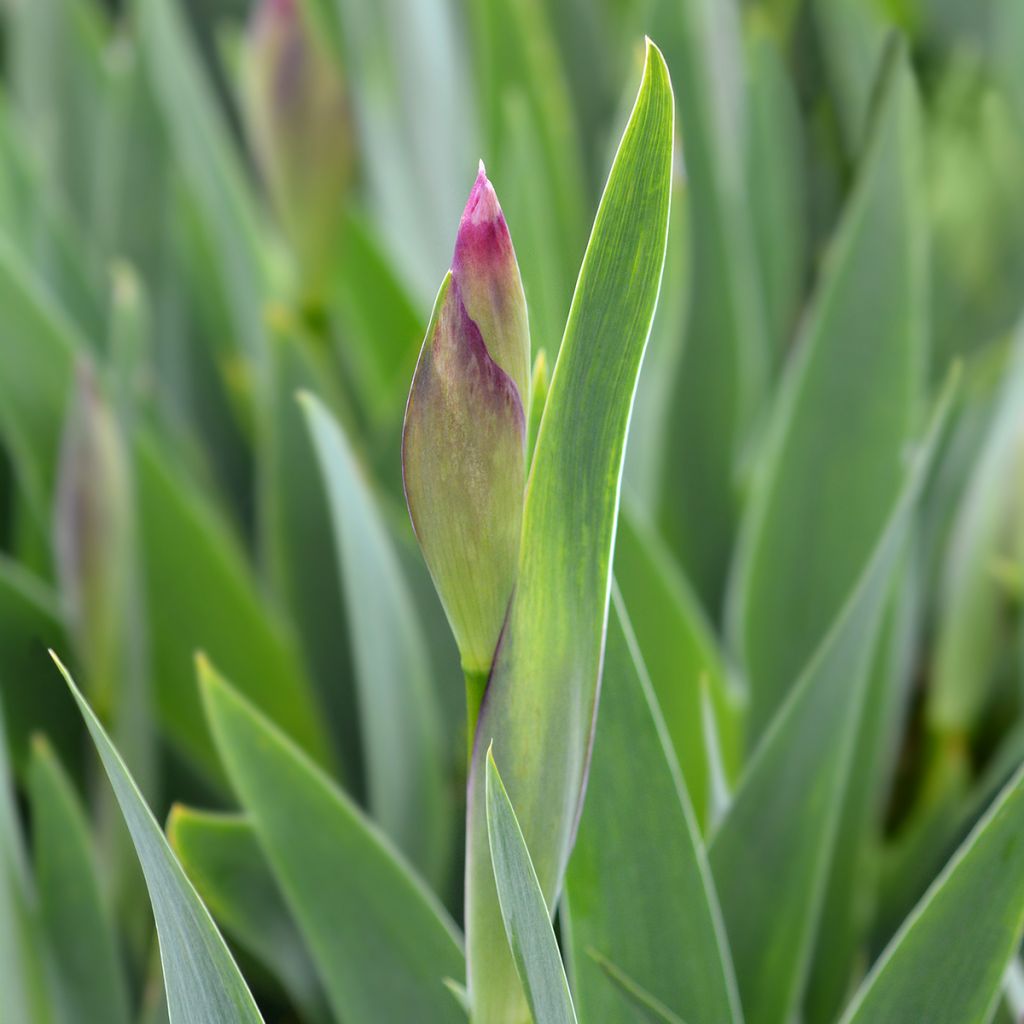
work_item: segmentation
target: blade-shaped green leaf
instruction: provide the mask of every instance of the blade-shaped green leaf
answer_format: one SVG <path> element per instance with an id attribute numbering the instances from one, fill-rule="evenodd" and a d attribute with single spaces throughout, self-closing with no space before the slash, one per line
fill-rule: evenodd
<path id="1" fill-rule="evenodd" d="M 330 1004 L 339 1019 L 384 1024 L 412 1019 L 427 1024 L 462 1021 L 463 1013 L 442 979 L 463 977 L 463 958 L 456 929 L 436 900 L 365 817 L 275 726 L 261 716 L 203 662 L 199 673 L 206 707 L 225 766 L 315 962 Z"/>
<path id="2" fill-rule="evenodd" d="M 829 253 L 813 303 L 777 401 L 767 453 L 745 521 L 736 576 L 730 598 L 731 625 L 751 684 L 751 733 L 756 738 L 761 733 L 842 606 L 877 539 L 900 486 L 904 447 L 920 424 L 924 364 L 926 283 L 918 105 L 913 77 L 905 53 L 891 53 L 871 141 L 857 183 Z"/>
<path id="3" fill-rule="evenodd" d="M 66 315 L 7 240 L 0 238 L 0 305 L 4 310 L 3 326 L 0 330 L 0 428 L 33 513 L 46 523 L 55 472 L 66 399 L 70 389 L 74 352 L 85 350 L 85 342 Z"/>
<path id="4" fill-rule="evenodd" d="M 167 833 L 171 846 L 202 899 L 229 936 L 279 979 L 288 995 L 310 1021 L 328 1021 L 320 985 L 306 946 L 291 916 L 248 819 L 240 815 L 198 811 L 175 804 L 168 819 Z"/>
<path id="5" fill-rule="evenodd" d="M 218 257 L 212 265 L 220 280 L 234 330 L 233 342 L 248 362 L 256 388 L 267 385 L 268 349 L 260 299 L 265 295 L 269 278 L 265 243 L 251 193 L 226 124 L 212 92 L 205 68 L 200 63 L 180 4 L 174 0 L 134 0 L 142 67 L 149 75 L 152 89 L 163 117 L 210 244 L 215 247 Z"/>
<path id="6" fill-rule="evenodd" d="M 156 704 L 162 721 L 172 740 L 212 776 L 220 778 L 220 767 L 205 723 L 194 678 L 194 653 L 200 649 L 243 679 L 247 694 L 321 763 L 330 763 L 329 747 L 321 717 L 291 636 L 279 618 L 259 599 L 258 590 L 236 537 L 216 509 L 164 451 L 154 436 L 144 434 L 135 441 L 135 466 L 145 571 L 146 602 Z"/>
<path id="7" fill-rule="evenodd" d="M 48 986 L 46 954 L 41 938 L 34 889 L 29 875 L 27 855 L 24 849 L 7 748 L 3 702 L 0 698 L 0 989 L 4 1018 L 26 1024 L 55 1024 L 54 997 Z"/>
<path id="8" fill-rule="evenodd" d="M 47 665 L 45 657 L 47 648 L 66 641 L 57 595 L 42 581 L 26 571 L 21 564 L 0 556 L 0 699 L 3 703 L 7 726 L 7 742 L 15 773 L 23 778 L 29 759 L 29 737 L 34 732 L 45 732 L 59 752 L 71 756 L 77 751 L 81 726 L 73 701 L 65 694 L 53 695 L 44 684 Z"/>
<path id="9" fill-rule="evenodd" d="M 343 591 L 350 624 L 371 810 L 376 820 L 426 877 L 435 882 L 443 876 L 448 855 L 451 806 L 444 779 L 439 714 L 430 676 L 430 659 L 414 605 L 375 498 L 342 429 L 319 401 L 304 395 L 303 404 L 330 504 Z"/>
<path id="10" fill-rule="evenodd" d="M 742 1021 L 742 1015 L 721 915 L 703 844 L 664 723 L 621 597 L 613 591 L 599 716 L 586 800 L 566 878 L 564 929 L 570 944 L 580 1015 L 586 1020 L 626 1024 L 634 1019 L 633 1010 L 609 982 L 600 964 L 587 954 L 590 949 L 607 958 L 660 1003 L 691 1024 Z"/>
<path id="11" fill-rule="evenodd" d="M 991 1019 L 1000 991 L 1004 973 L 1024 934 L 1024 859 L 1021 855 L 1021 838 L 1024 833 L 1024 767 L 1018 771 L 912 913 L 862 985 L 842 1019 L 842 1024 L 902 1024 L 909 1021 L 927 1021 L 931 1024 L 984 1024 Z"/>
<path id="12" fill-rule="evenodd" d="M 568 984 L 547 906 L 514 811 L 493 758 L 493 752 L 488 750 L 486 769 L 486 809 L 489 843 L 499 900 L 508 940 L 516 966 L 535 1024 L 576 1024 L 576 1017 Z"/>
<path id="13" fill-rule="evenodd" d="M 43 927 L 53 953 L 61 988 L 64 1020 L 127 1024 L 130 1018 L 129 993 L 112 916 L 102 897 L 95 856 L 91 846 L 87 820 L 72 785 L 48 743 L 40 737 L 33 746 L 29 777 L 33 828 L 33 857 Z"/>
<path id="14" fill-rule="evenodd" d="M 149 891 L 155 917 L 171 1024 L 262 1024 L 262 1017 L 247 986 L 213 920 L 181 868 L 163 834 L 103 728 L 56 655 L 54 660 L 64 677 L 80 709 L 116 795 L 138 853 Z"/>
<path id="15" fill-rule="evenodd" d="M 475 1018 L 488 1024 L 518 1024 L 524 1013 L 521 990 L 508 950 L 495 891 L 484 814 L 484 756 L 492 739 L 505 764 L 505 781 L 516 807 L 548 905 L 557 897 L 580 801 L 591 741 L 608 605 L 611 553 L 616 523 L 624 444 L 636 379 L 654 311 L 665 252 L 672 168 L 673 97 L 667 69 L 656 47 L 649 42 L 643 81 L 604 192 L 578 282 L 539 432 L 526 498 L 518 582 L 478 723 L 469 790 L 467 850 L 467 911 L 470 997 Z"/>
<path id="16" fill-rule="evenodd" d="M 745 187 L 747 130 L 739 5 L 733 0 L 659 0 L 651 14 L 657 37 L 661 39 L 677 90 L 686 169 L 690 192 L 689 308 L 685 342 L 669 418 L 670 432 L 678 443 L 666 445 L 662 482 L 661 527 L 707 607 L 717 617 L 736 516 L 735 465 L 740 448 L 762 403 L 770 354 L 758 272 L 754 227 Z M 665 282 L 675 289 L 688 287 L 684 281 Z"/>
<path id="17" fill-rule="evenodd" d="M 710 844 L 710 860 L 719 892 L 747 1020 L 759 1024 L 788 1019 L 802 994 L 838 822 L 848 783 L 854 742 L 862 715 L 869 668 L 892 577 L 950 399 L 952 383 L 946 388 L 924 444 L 916 454 L 885 528 L 848 602 L 792 690 L 755 752 L 726 815 Z"/>
<path id="18" fill-rule="evenodd" d="M 742 748 L 737 697 L 731 692 L 724 661 L 711 628 L 698 601 L 661 540 L 626 503 L 616 539 L 615 576 L 634 625 L 637 641 L 682 772 L 697 820 L 702 826 L 706 823 L 711 787 L 710 755 L 702 719 L 702 679 L 711 699 L 720 748 L 730 779 L 737 775 Z"/>

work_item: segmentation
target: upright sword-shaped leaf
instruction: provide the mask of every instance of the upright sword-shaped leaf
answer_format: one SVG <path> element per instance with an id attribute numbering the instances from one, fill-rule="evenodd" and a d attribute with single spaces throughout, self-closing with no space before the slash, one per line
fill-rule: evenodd
<path id="1" fill-rule="evenodd" d="M 673 98 L 667 70 L 658 48 L 648 44 L 643 81 L 603 195 L 578 281 L 539 432 L 525 504 L 516 588 L 478 722 L 469 787 L 466 901 L 469 989 L 474 1020 L 487 1024 L 520 1024 L 530 1018 L 507 944 L 495 890 L 485 819 L 484 754 L 492 739 L 502 759 L 503 778 L 515 807 L 546 900 L 551 908 L 560 888 L 583 792 L 596 708 L 609 600 L 610 572 L 625 442 L 635 386 L 658 295 L 666 245 L 672 164 Z"/>

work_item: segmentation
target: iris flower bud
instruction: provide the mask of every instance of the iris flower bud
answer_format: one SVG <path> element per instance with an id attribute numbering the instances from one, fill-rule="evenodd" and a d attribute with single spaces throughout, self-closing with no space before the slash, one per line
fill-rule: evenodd
<path id="1" fill-rule="evenodd" d="M 530 371 L 529 334 L 525 298 L 511 238 L 496 196 L 482 165 L 460 223 L 451 270 L 442 284 L 413 379 L 407 407 L 403 439 L 403 469 L 406 497 L 414 530 L 457 641 L 466 676 L 486 680 L 517 573 L 526 468 L 526 413 L 529 401 Z"/>
<path id="2" fill-rule="evenodd" d="M 243 112 L 250 145 L 278 217 L 298 256 L 307 288 L 314 291 L 322 285 L 337 244 L 343 211 L 353 172 L 353 155 L 351 118 L 346 87 L 337 64 L 310 32 L 296 0 L 264 0 L 256 7 L 248 30 L 243 63 Z"/>

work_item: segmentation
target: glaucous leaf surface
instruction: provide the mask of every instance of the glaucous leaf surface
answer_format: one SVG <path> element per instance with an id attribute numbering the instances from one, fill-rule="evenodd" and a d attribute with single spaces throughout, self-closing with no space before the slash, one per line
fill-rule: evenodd
<path id="1" fill-rule="evenodd" d="M 545 899 L 532 864 L 526 844 L 494 760 L 493 751 L 488 751 L 486 771 L 486 808 L 489 843 L 499 902 L 512 955 L 535 1024 L 576 1024 L 576 1017 L 569 988 Z"/>
<path id="2" fill-rule="evenodd" d="M 749 762 L 731 805 L 710 843 L 710 861 L 721 900 L 747 1022 L 762 1024 L 788 1019 L 802 995 L 842 804 L 849 785 L 854 743 L 863 712 L 870 665 L 894 571 L 905 542 L 910 520 L 948 408 L 952 387 L 948 385 L 925 440 L 906 473 L 904 485 L 853 592 L 823 642 L 800 675 Z"/>
<path id="3" fill-rule="evenodd" d="M 455 1024 L 465 1019 L 461 1008 L 444 984 L 444 978 L 461 979 L 464 968 L 458 932 L 437 900 L 379 831 L 331 781 L 267 719 L 263 717 L 204 662 L 198 666 L 206 709 L 225 767 L 314 960 L 332 1010 L 338 1018 L 383 1024 L 410 1019 L 429 1024 Z"/>
<path id="4" fill-rule="evenodd" d="M 438 706 L 430 671 L 430 659 L 416 609 L 381 513 L 381 507 L 343 429 L 319 401 L 308 395 L 301 399 L 318 459 L 332 518 L 339 570 L 349 625 L 371 813 L 387 834 L 427 878 L 436 883 L 445 873 L 450 845 L 451 799 L 446 786 Z"/>
<path id="5" fill-rule="evenodd" d="M 628 1024 L 635 1019 L 635 1008 L 611 980 L 603 964 L 606 959 L 657 1002 L 690 1024 L 713 1024 L 743 1020 L 718 900 L 699 829 L 677 760 L 621 596 L 613 591 L 599 716 L 587 792 L 577 838 L 566 875 L 563 932 L 567 937 L 581 1018 L 611 1024 Z"/>
<path id="6" fill-rule="evenodd" d="M 484 807 L 484 754 L 492 740 L 503 759 L 505 784 L 515 804 L 546 901 L 555 903 L 570 848 L 590 749 L 608 607 L 611 561 L 626 433 L 637 374 L 654 313 L 665 252 L 672 171 L 673 98 L 667 69 L 657 48 L 649 42 L 643 79 L 596 217 L 552 379 L 527 488 L 518 581 L 480 715 L 469 783 L 466 903 L 469 993 L 475 1020 L 489 1024 L 519 1024 L 527 1012 L 505 938 L 490 861 Z"/>
<path id="7" fill-rule="evenodd" d="M 925 366 L 926 273 L 922 195 L 920 191 L 920 117 L 914 80 L 905 53 L 897 49 L 890 54 L 871 137 L 856 183 L 824 263 L 818 287 L 778 395 L 764 455 L 746 516 L 730 598 L 730 623 L 751 690 L 750 738 L 759 737 L 846 599 L 881 530 L 901 483 L 904 447 L 920 425 Z"/>
<path id="8" fill-rule="evenodd" d="M 185 874 L 115 748 L 57 656 L 53 657 L 71 690 L 98 751 L 136 847 L 149 891 L 157 929 L 170 1024 L 264 1024 L 251 994 L 212 918 Z"/>
<path id="9" fill-rule="evenodd" d="M 39 736 L 33 746 L 28 780 L 32 814 L 34 874 L 38 891 L 42 928 L 52 952 L 57 974 L 63 1020 L 70 1024 L 81 1021 L 127 1024 L 131 1020 L 129 991 L 112 914 L 103 899 L 88 819 L 71 782 L 49 744 Z"/>
<path id="10" fill-rule="evenodd" d="M 1021 837 L 1024 832 L 1024 769 L 1019 769 L 898 932 L 853 999 L 842 1019 L 842 1024 L 900 1024 L 914 1019 L 938 1024 L 983 1024 L 991 1019 L 1001 988 L 1003 975 L 1024 934 L 1024 860 L 1021 856 Z"/>

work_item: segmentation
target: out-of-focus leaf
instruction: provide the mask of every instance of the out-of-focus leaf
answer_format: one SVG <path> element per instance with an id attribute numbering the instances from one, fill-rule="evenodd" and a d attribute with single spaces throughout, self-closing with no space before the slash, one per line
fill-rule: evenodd
<path id="1" fill-rule="evenodd" d="M 322 720 L 288 632 L 257 595 L 257 588 L 231 530 L 190 481 L 161 451 L 155 437 L 142 433 L 135 445 L 135 468 L 155 695 L 159 716 L 173 741 L 216 779 L 220 777 L 219 764 L 204 721 L 194 677 L 193 658 L 196 651 L 204 651 L 242 679 L 246 694 L 319 762 L 328 764 L 330 757 Z"/>
<path id="2" fill-rule="evenodd" d="M 469 4 L 480 93 L 488 161 L 503 198 L 518 252 L 531 313 L 531 336 L 535 347 L 556 353 L 571 296 L 572 278 L 585 242 L 584 178 L 579 135 L 564 73 L 543 0 L 477 0 Z"/>
<path id="3" fill-rule="evenodd" d="M 923 211 L 920 190 L 919 113 L 914 83 L 906 56 L 899 49 L 890 55 L 870 148 L 824 267 L 813 305 L 778 396 L 764 461 L 746 517 L 731 596 L 731 624 L 751 688 L 751 736 L 759 737 L 845 600 L 878 536 L 900 485 L 905 444 L 920 424 L 925 352 L 926 276 Z"/>
<path id="4" fill-rule="evenodd" d="M 649 42 L 643 81 L 605 190 L 580 274 L 542 420 L 527 490 L 518 581 L 480 715 L 469 784 L 466 910 L 469 952 L 469 994 L 475 1016 L 489 1024 L 518 1024 L 526 1011 L 502 924 L 487 841 L 484 807 L 484 757 L 492 739 L 505 765 L 505 782 L 516 805 L 545 899 L 554 904 L 567 860 L 590 748 L 608 608 L 608 593 L 625 437 L 635 384 L 655 306 L 665 252 L 672 170 L 673 97 L 668 72 L 657 48 Z"/>
<path id="5" fill-rule="evenodd" d="M 305 0 L 322 24 L 332 23 L 327 36 L 340 47 L 342 61 L 351 82 L 360 156 L 365 165 L 374 220 L 394 263 L 421 302 L 433 293 L 438 268 L 447 265 L 453 225 L 457 225 L 465 193 L 463 184 L 479 158 L 475 141 L 475 110 L 453 8 L 443 0 L 430 0 L 398 8 L 383 4 L 357 4 L 326 0 Z"/>
<path id="6" fill-rule="evenodd" d="M 176 858 L 117 752 L 63 665 L 53 657 L 77 702 L 115 792 L 137 850 L 150 893 L 160 945 L 170 1024 L 262 1024 L 262 1017 L 224 941 Z"/>
<path id="7" fill-rule="evenodd" d="M 1024 829 L 1024 768 L 1012 779 L 901 928 L 855 996 L 841 1021 L 845 1024 L 898 1024 L 915 1019 L 933 1024 L 982 1024 L 991 1019 L 1005 969 L 1024 935 L 1024 861 L 1019 850 Z"/>
<path id="8" fill-rule="evenodd" d="M 187 187 L 195 200 L 209 242 L 218 254 L 214 264 L 230 314 L 234 332 L 232 342 L 247 362 L 254 379 L 249 382 L 263 396 L 268 374 L 268 347 L 262 316 L 262 299 L 266 294 L 270 278 L 264 239 L 253 198 L 225 122 L 210 90 L 206 72 L 199 60 L 183 12 L 176 0 L 133 0 L 142 66 L 148 72 L 152 90 L 166 123 L 174 152 L 183 167 Z"/>
<path id="9" fill-rule="evenodd" d="M 486 807 L 489 843 L 499 902 L 511 951 L 535 1024 L 575 1024 L 576 1017 L 560 953 L 545 900 L 516 816 L 495 764 L 493 753 L 488 750 L 486 769 Z"/>
<path id="10" fill-rule="evenodd" d="M 721 900 L 747 1020 L 753 1024 L 789 1019 L 802 995 L 844 795 L 848 787 L 854 743 L 863 713 L 869 668 L 894 571 L 951 397 L 951 384 L 946 389 L 923 445 L 917 452 L 884 529 L 839 616 L 793 687 L 750 761 L 735 797 L 710 845 L 710 859 Z"/>
<path id="11" fill-rule="evenodd" d="M 54 957 L 60 987 L 63 1018 L 70 1024 L 81 1021 L 127 1024 L 130 1019 L 129 992 L 111 913 L 104 904 L 87 819 L 72 785 L 48 743 L 40 738 L 33 746 L 30 773 L 30 792 L 33 829 L 33 856 L 43 929 Z"/>
<path id="12" fill-rule="evenodd" d="M 26 1024 L 53 1024 L 56 1020 L 38 918 L 35 893 L 31 882 L 9 767 L 3 704 L 0 699 L 0 989 L 2 993 L 4 1018 Z"/>
<path id="13" fill-rule="evenodd" d="M 907 557 L 897 570 L 870 673 L 864 707 L 835 842 L 835 850 L 821 913 L 820 934 L 829 938 L 816 944 L 804 1011 L 807 1024 L 833 1022 L 847 996 L 854 973 L 861 968 L 859 955 L 876 905 L 878 881 L 877 860 L 886 803 L 898 753 L 899 738 L 906 721 L 920 613 L 920 561 Z M 918 546 L 911 545 L 908 555 L 915 555 Z"/>
<path id="14" fill-rule="evenodd" d="M 10 243 L 0 237 L 0 308 L 4 309 L 3 325 L 0 329 L 0 426 L 15 466 L 19 481 L 39 522 L 47 522 L 65 406 L 70 388 L 73 354 L 86 348 L 78 331 L 23 262 Z"/>
<path id="15" fill-rule="evenodd" d="M 452 809 L 443 774 L 444 764 L 438 708 L 430 676 L 430 659 L 418 618 L 377 502 L 342 429 L 319 400 L 303 397 L 307 422 L 319 460 L 331 512 L 343 592 L 350 624 L 370 806 L 374 817 L 405 855 L 434 883 L 443 877 L 447 861 Z"/>
<path id="16" fill-rule="evenodd" d="M 706 1024 L 742 1020 L 730 956 L 705 850 L 673 749 L 621 598 L 614 591 L 602 685 L 601 707 L 582 818 L 567 872 L 563 927 L 569 941 L 580 1014 L 584 1020 L 626 1024 L 635 1019 L 633 1010 L 610 983 L 600 963 L 587 953 L 592 950 L 612 963 L 665 1007 L 686 1021 Z"/>
<path id="17" fill-rule="evenodd" d="M 711 789 L 710 756 L 702 721 L 702 679 L 706 680 L 728 777 L 733 780 L 738 773 L 741 755 L 741 732 L 736 697 L 731 693 L 726 668 L 713 632 L 694 593 L 655 533 L 627 503 L 624 508 L 616 539 L 615 576 L 634 625 L 636 636 L 698 823 L 705 826 Z"/>
<path id="18" fill-rule="evenodd" d="M 456 929 L 436 900 L 355 806 L 273 726 L 202 662 L 200 674 L 206 708 L 227 770 L 318 969 L 329 1003 L 339 1019 L 372 1022 L 401 1021 L 458 1022 L 463 1014 L 457 1002 L 443 985 L 443 978 L 462 978 L 463 960 Z"/>
<path id="19" fill-rule="evenodd" d="M 324 498 L 319 464 L 310 442 L 306 421 L 295 394 L 301 389 L 318 387 L 322 395 L 333 394 L 331 369 L 315 341 L 299 336 L 296 328 L 291 325 L 271 337 L 273 368 L 273 404 L 268 417 L 269 431 L 260 483 L 261 508 L 266 550 L 276 591 L 289 609 L 311 677 L 316 682 L 318 699 L 328 715 L 347 787 L 362 777 L 355 688 L 340 580 L 333 560 L 324 556 L 333 543 L 330 513 Z M 341 400 L 336 395 L 330 406 L 338 410 Z"/>
<path id="20" fill-rule="evenodd" d="M 996 73 L 1014 109 L 1019 127 L 1024 131 L 1024 67 L 1019 59 L 1024 33 L 1024 8 L 1014 0 L 993 0 L 990 18 L 992 57 Z"/>
<path id="21" fill-rule="evenodd" d="M 197 811 L 175 804 L 166 825 L 169 842 L 189 878 L 210 911 L 232 939 L 253 956 L 280 981 L 294 1004 L 313 1020 L 327 1021 L 322 991 L 305 944 L 289 912 L 250 823 L 244 816 Z"/>
<path id="22" fill-rule="evenodd" d="M 28 764 L 30 735 L 37 731 L 45 732 L 61 753 L 68 754 L 76 750 L 80 728 L 73 702 L 63 694 L 51 694 L 44 685 L 47 648 L 67 641 L 56 594 L 40 580 L 31 575 L 19 564 L 0 556 L 0 695 L 6 716 L 8 748 L 16 773 L 23 776 Z"/>
<path id="23" fill-rule="evenodd" d="M 805 272 L 806 226 L 803 131 L 797 95 L 786 64 L 783 44 L 765 16 L 757 8 L 749 21 L 746 42 L 747 74 L 746 78 L 747 128 L 749 135 L 746 153 L 746 181 L 764 299 L 763 309 L 772 360 L 777 362 L 785 356 L 796 322 Z"/>
<path id="24" fill-rule="evenodd" d="M 991 696 L 1003 636 L 1007 602 L 994 568 L 1001 561 L 1024 565 L 1024 486 L 1020 483 L 1024 473 L 1024 321 L 1016 331 L 1014 359 L 1007 368 L 992 421 L 966 485 L 950 535 L 943 576 L 935 650 L 934 674 L 928 692 L 928 719 L 931 729 L 943 735 L 963 735 L 971 733 Z"/>
<path id="25" fill-rule="evenodd" d="M 686 171 L 690 192 L 690 282 L 666 281 L 666 288 L 689 287 L 690 299 L 684 352 L 680 363 L 668 429 L 677 442 L 666 447 L 660 525 L 694 586 L 713 615 L 717 617 L 735 523 L 735 462 L 763 399 L 770 354 L 758 270 L 754 228 L 746 192 L 747 113 L 745 107 L 740 24 L 736 0 L 659 0 L 651 20 L 665 51 L 677 88 Z"/>
<path id="26" fill-rule="evenodd" d="M 886 16 L 884 3 L 862 3 L 857 0 L 815 0 L 812 9 L 825 59 L 826 69 L 837 108 L 848 154 L 854 156 L 860 152 L 869 124 L 870 107 L 878 69 L 885 47 L 887 36 L 893 26 Z"/>

